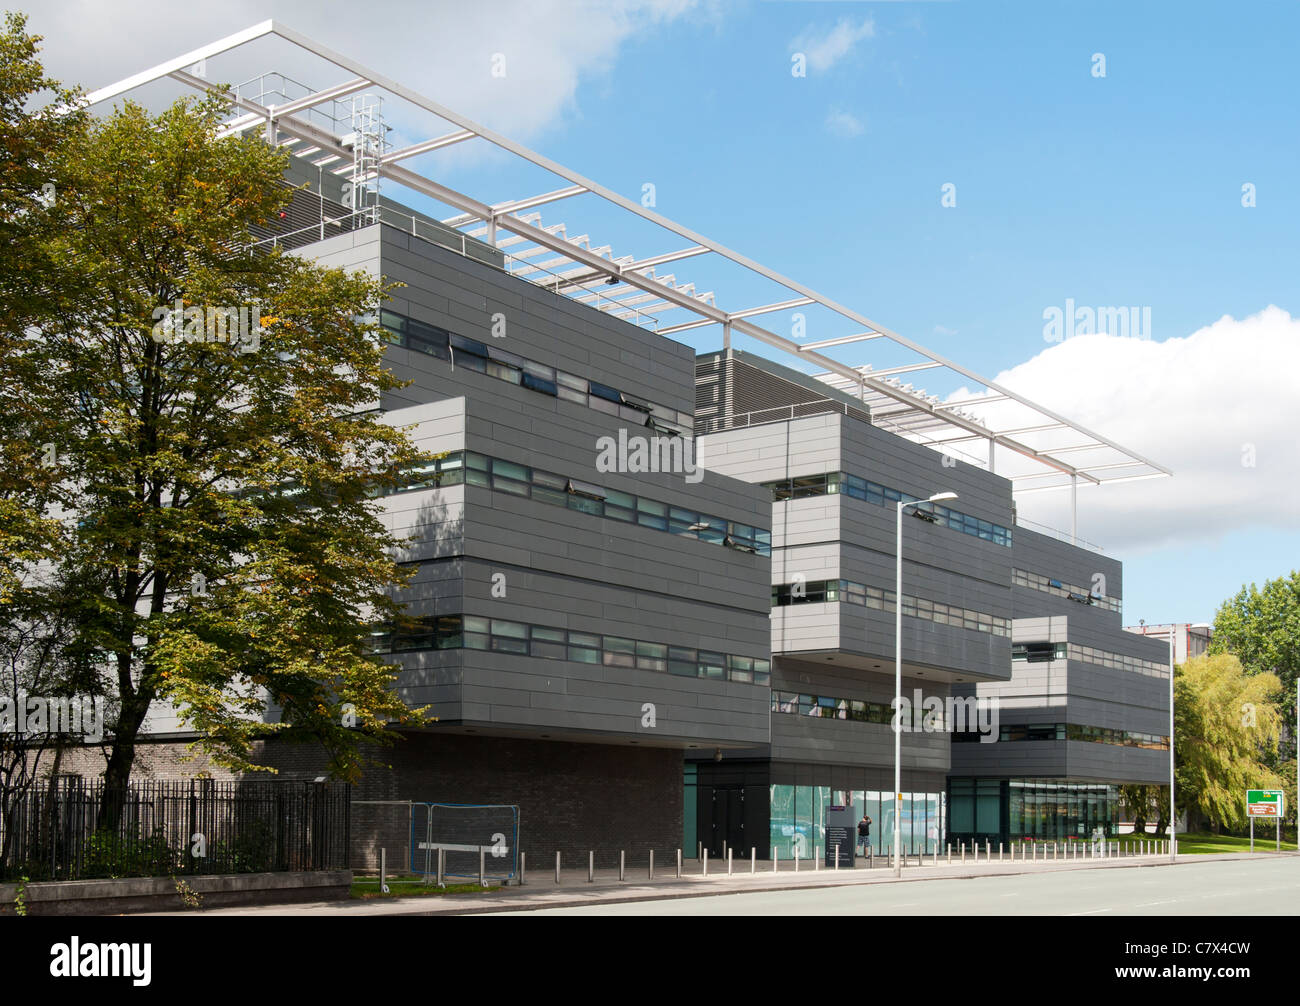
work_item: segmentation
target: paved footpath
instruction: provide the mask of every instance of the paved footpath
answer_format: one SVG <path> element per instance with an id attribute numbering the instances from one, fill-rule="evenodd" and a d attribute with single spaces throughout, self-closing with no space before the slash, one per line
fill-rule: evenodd
<path id="1" fill-rule="evenodd" d="M 1246 860 L 1295 859 L 1300 853 L 1256 853 L 1182 856 L 1172 865 L 1167 855 L 1102 859 L 970 862 L 912 864 L 904 869 L 899 881 L 879 859 L 874 869 L 814 869 L 812 863 L 802 863 L 797 873 L 793 863 L 782 863 L 780 872 L 773 872 L 770 861 L 759 861 L 753 874 L 747 862 L 727 877 L 725 864 L 711 863 L 707 878 L 696 861 L 688 861 L 679 880 L 673 868 L 656 870 L 656 880 L 647 880 L 643 867 L 620 883 L 616 871 L 599 871 L 594 882 L 587 882 L 586 870 L 562 872 L 560 885 L 556 885 L 553 872 L 529 872 L 526 885 L 504 887 L 490 893 L 305 903 L 218 909 L 159 914 L 194 915 L 342 915 L 346 916 L 451 915 L 588 907 L 748 893 L 793 891 L 944 880 L 1021 876 L 1094 870 L 1150 870 Z"/>

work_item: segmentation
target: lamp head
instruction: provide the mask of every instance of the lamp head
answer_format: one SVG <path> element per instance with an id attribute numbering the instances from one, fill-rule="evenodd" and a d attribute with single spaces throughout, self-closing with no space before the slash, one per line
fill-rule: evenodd
<path id="1" fill-rule="evenodd" d="M 958 494 L 950 491 L 936 494 L 928 498 L 927 502 L 937 502 L 956 499 L 958 498 Z"/>

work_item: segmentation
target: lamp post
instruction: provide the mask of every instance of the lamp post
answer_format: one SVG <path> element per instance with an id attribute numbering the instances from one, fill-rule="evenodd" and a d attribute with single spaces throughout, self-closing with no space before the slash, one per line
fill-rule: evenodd
<path id="1" fill-rule="evenodd" d="M 893 828 L 894 877 L 901 877 L 900 845 L 901 841 L 901 790 L 902 640 L 901 636 L 903 599 L 902 576 L 902 516 L 905 508 L 922 503 L 930 503 L 959 498 L 955 492 L 944 492 L 933 495 L 925 500 L 899 501 L 897 505 L 896 522 L 895 658 L 894 781 L 895 798 Z"/>
<path id="2" fill-rule="evenodd" d="M 1176 863 L 1176 847 L 1177 843 L 1175 789 L 1175 749 L 1174 682 L 1175 653 L 1177 624 L 1171 624 L 1167 632 L 1169 647 L 1169 765 L 1170 840 L 1169 845 L 1171 863 Z M 1298 699 L 1298 723 L 1300 723 L 1300 699 Z M 1162 631 L 1154 634 L 1162 636 L 1167 634 Z M 1300 768 L 1298 768 L 1298 779 L 1300 779 Z M 1144 631 L 1144 635 L 1152 634 Z"/>

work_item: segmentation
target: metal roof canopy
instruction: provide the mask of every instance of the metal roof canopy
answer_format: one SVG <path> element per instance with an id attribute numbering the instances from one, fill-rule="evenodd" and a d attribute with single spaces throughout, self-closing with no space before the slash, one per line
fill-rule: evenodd
<path id="1" fill-rule="evenodd" d="M 661 327 L 655 318 L 655 330 L 664 335 L 714 324 L 722 325 L 726 345 L 734 331 L 826 369 L 816 377 L 841 390 L 853 392 L 867 404 L 876 423 L 912 441 L 935 447 L 981 439 L 988 444 L 987 460 L 967 455 L 963 459 L 994 471 L 995 445 L 1026 461 L 1033 474 L 1006 473 L 1015 490 L 1033 492 L 1171 475 L 1168 469 L 878 324 L 868 317 L 667 218 L 467 118 L 274 20 L 268 20 L 86 95 L 85 104 L 99 104 L 166 77 L 197 90 L 214 91 L 218 86 L 187 71 L 196 64 L 268 36 L 277 36 L 348 73 L 347 80 L 275 107 L 232 95 L 232 103 L 244 113 L 226 123 L 222 136 L 264 126 L 268 142 L 299 146 L 297 152 L 319 154 L 337 175 L 351 172 L 352 152 L 341 138 L 298 115 L 370 87 L 381 90 L 455 126 L 456 130 L 383 154 L 376 163 L 376 174 L 461 212 L 443 222 L 495 246 L 531 245 L 508 256 L 520 264 L 517 275 L 621 317 L 628 317 L 644 303 L 655 310 L 685 309 L 697 318 Z M 562 189 L 490 205 L 400 165 L 400 161 L 475 138 L 483 140 L 570 183 Z M 589 236 L 568 237 L 563 224 L 542 226 L 540 214 L 525 210 L 585 194 L 594 195 L 691 243 L 686 248 L 641 258 L 615 258 L 609 246 L 593 248 Z M 714 293 L 696 293 L 693 284 L 655 275 L 654 266 L 711 253 L 775 284 L 794 296 L 771 304 L 728 311 L 717 306 Z M 816 304 L 866 330 L 812 343 L 800 343 L 754 324 L 749 317 Z M 875 371 L 868 365 L 854 367 L 827 357 L 819 350 L 882 338 L 918 356 L 922 362 Z M 972 398 L 945 403 L 898 381 L 896 374 L 941 367 L 985 390 Z M 1058 453 L 1096 450 L 1101 457 L 1074 465 L 1054 453 L 1054 445 L 1026 443 L 1023 434 L 1065 431 L 1070 444 Z M 991 403 L 1017 403 L 1017 422 L 998 426 L 985 408 Z M 1018 487 L 1016 481 L 1054 477 L 1054 484 Z M 595 293 L 582 284 L 595 279 L 610 287 Z M 558 257 L 542 262 L 526 261 L 549 251 Z M 515 235 L 498 243 L 501 229 Z M 568 272 L 556 273 L 553 267 L 572 265 Z"/>

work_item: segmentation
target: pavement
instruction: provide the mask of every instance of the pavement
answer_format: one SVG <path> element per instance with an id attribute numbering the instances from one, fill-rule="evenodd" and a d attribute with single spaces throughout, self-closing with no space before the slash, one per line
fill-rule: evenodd
<path id="1" fill-rule="evenodd" d="M 620 882 L 615 871 L 599 871 L 590 883 L 585 870 L 564 871 L 557 886 L 553 872 L 528 872 L 525 884 L 479 893 L 226 908 L 161 914 L 210 915 L 335 915 L 344 916 L 447 915 L 587 910 L 613 914 L 734 914 L 742 912 L 793 914 L 823 912 L 837 904 L 844 912 L 905 913 L 901 909 L 918 908 L 917 914 L 998 914 L 998 897 L 1017 914 L 1066 914 L 1060 906 L 1092 903 L 1078 897 L 1091 889 L 1103 891 L 1106 904 L 1095 905 L 1097 912 L 1121 910 L 1145 887 L 1160 887 L 1160 897 L 1147 900 L 1173 904 L 1180 899 L 1164 895 L 1201 886 L 1204 897 L 1196 911 L 1229 914 L 1227 904 L 1210 903 L 1230 874 L 1244 872 L 1254 879 L 1257 867 L 1271 861 L 1300 886 L 1300 853 L 1261 853 L 1182 856 L 1172 865 L 1167 855 L 1090 859 L 990 860 L 909 864 L 898 880 L 880 858 L 873 868 L 832 869 L 804 862 L 796 873 L 793 862 L 782 862 L 774 872 L 770 861 L 735 863 L 729 877 L 724 863 L 710 862 L 707 877 L 700 862 L 687 860 L 678 879 L 674 865 L 657 867 L 655 880 L 648 879 L 644 864 Z M 1020 889 L 978 891 L 966 884 L 965 910 L 953 908 L 957 881 L 992 880 L 1007 888 L 1019 878 Z M 1287 914 L 1295 914 L 1300 901 L 1289 889 L 1282 899 Z M 1017 906 L 1008 898 L 1032 894 Z M 1136 901 L 1128 908 L 1156 907 Z M 1238 878 L 1228 889 L 1244 889 Z M 1274 881 L 1260 880 L 1266 891 Z M 1218 864 L 1246 864 L 1216 869 Z M 1243 887 L 1258 886 L 1252 878 Z"/>
<path id="2" fill-rule="evenodd" d="M 1246 931 L 1241 919 L 1258 916 L 1294 916 L 1300 912 L 1300 857 L 1294 855 L 1221 858 L 1192 856 L 1176 864 L 1148 864 L 1146 869 L 1064 869 L 925 879 L 912 883 L 854 884 L 783 890 L 771 890 L 645 902 L 623 902 L 502 912 L 531 917 L 552 915 L 627 916 L 847 916 L 879 919 L 916 916 L 1013 916 L 1162 917 L 1170 919 L 1157 930 L 1137 928 L 1192 943 L 1212 932 L 1226 939 L 1240 939 Z M 1198 921 L 1180 928 L 1173 917 L 1195 917 Z M 1216 920 L 1207 930 L 1205 917 Z"/>

